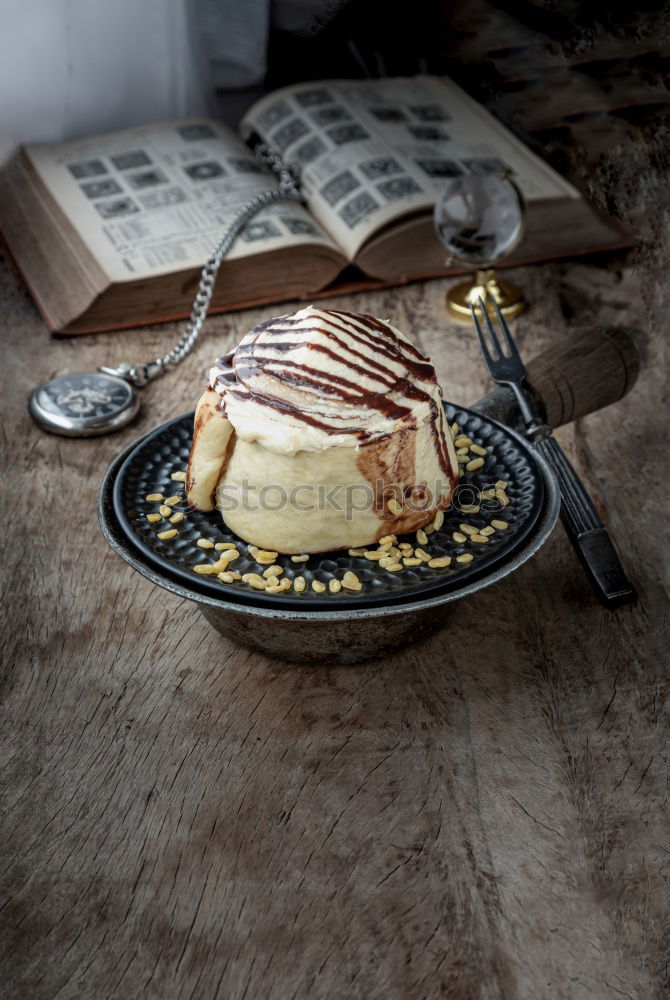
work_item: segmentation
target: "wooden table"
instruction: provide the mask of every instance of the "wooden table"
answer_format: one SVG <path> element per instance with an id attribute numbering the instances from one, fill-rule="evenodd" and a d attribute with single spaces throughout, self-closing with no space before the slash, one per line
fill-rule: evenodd
<path id="1" fill-rule="evenodd" d="M 667 429 L 659 419 L 659 348 L 651 341 L 638 387 L 624 401 L 561 432 L 560 438 L 604 508 L 639 594 L 638 604 L 613 613 L 598 607 L 560 527 L 538 557 L 507 581 L 459 603 L 433 640 L 380 662 L 352 668 L 296 667 L 235 646 L 210 629 L 192 605 L 154 587 L 118 559 L 103 542 L 95 514 L 96 489 L 110 460 L 140 433 L 194 405 L 208 364 L 272 309 L 213 318 L 203 344 L 176 373 L 147 389 L 139 422 L 121 434 L 86 441 L 47 436 L 33 427 L 24 404 L 33 385 L 53 374 L 163 353 L 177 327 L 51 340 L 19 279 L 6 263 L 1 274 L 5 352 L 4 626 L 1 726 L 0 993 L 8 998 L 165 998 L 225 1000 L 488 998 L 660 998 L 668 995 L 668 899 L 667 640 L 660 546 L 666 502 L 661 463 Z M 535 306 L 515 327 L 527 358 L 563 334 L 575 302 L 582 320 L 641 324 L 632 276 L 626 272 L 573 262 L 517 272 Z M 487 384 L 472 335 L 445 316 L 443 281 L 336 302 L 392 319 L 433 357 L 447 397 L 464 404 L 481 396 Z"/>

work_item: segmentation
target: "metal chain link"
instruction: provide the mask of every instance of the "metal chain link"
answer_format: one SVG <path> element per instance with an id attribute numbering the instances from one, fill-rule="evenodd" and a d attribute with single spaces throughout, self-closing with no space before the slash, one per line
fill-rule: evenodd
<path id="1" fill-rule="evenodd" d="M 280 200 L 301 200 L 297 171 L 291 164 L 286 164 L 277 153 L 265 144 L 258 144 L 255 153 L 260 162 L 269 167 L 278 178 L 279 186 L 262 192 L 243 206 L 211 253 L 203 269 L 193 303 L 191 313 L 181 338 L 173 348 L 161 357 L 139 366 L 124 362 L 115 368 L 100 366 L 98 370 L 104 373 L 119 376 L 141 388 L 149 382 L 180 363 L 193 348 L 200 334 L 207 315 L 220 265 L 240 232 L 254 215 L 269 205 Z"/>

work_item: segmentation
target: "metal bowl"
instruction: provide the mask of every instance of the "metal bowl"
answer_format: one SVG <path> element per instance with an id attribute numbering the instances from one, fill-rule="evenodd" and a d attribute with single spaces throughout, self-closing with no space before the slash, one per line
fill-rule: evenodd
<path id="1" fill-rule="evenodd" d="M 315 604 L 283 603 L 279 597 L 273 602 L 253 602 L 243 595 L 232 597 L 228 588 L 220 597 L 178 577 L 166 562 L 164 567 L 132 543 L 118 516 L 114 498 L 119 474 L 129 456 L 157 432 L 152 432 L 128 448 L 112 463 L 103 480 L 98 497 L 98 513 L 103 534 L 110 545 L 127 563 L 152 582 L 178 596 L 194 602 L 210 624 L 230 640 L 283 660 L 296 663 L 349 664 L 380 656 L 421 640 L 446 624 L 445 606 L 503 579 L 533 556 L 548 538 L 557 520 L 560 504 L 559 491 L 550 469 L 541 457 L 532 452 L 534 468 L 542 484 L 540 510 L 530 530 L 508 554 L 496 560 L 479 575 L 452 582 L 426 592 L 414 592 L 408 596 L 396 595 L 386 602 L 374 605 L 330 604 L 323 609 Z M 528 443 L 508 427 L 498 424 L 507 439 L 527 454 Z"/>

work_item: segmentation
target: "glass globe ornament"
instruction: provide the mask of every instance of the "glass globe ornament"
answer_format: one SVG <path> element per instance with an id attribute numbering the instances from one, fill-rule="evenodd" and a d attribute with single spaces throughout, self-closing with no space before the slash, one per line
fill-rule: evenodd
<path id="1" fill-rule="evenodd" d="M 474 279 L 453 286 L 447 296 L 447 309 L 457 319 L 471 320 L 470 304 L 483 300 L 492 311 L 494 301 L 509 320 L 524 311 L 526 304 L 522 291 L 515 283 L 497 279 L 495 268 L 520 242 L 524 234 L 525 204 L 519 189 L 506 172 L 462 175 L 451 179 L 445 184 L 437 198 L 434 210 L 434 224 L 437 235 L 447 252 L 447 264 L 457 263 L 475 269 Z"/>

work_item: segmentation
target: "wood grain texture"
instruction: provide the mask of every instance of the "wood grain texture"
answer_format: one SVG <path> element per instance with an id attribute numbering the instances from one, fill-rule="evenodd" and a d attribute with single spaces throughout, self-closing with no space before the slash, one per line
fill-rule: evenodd
<path id="1" fill-rule="evenodd" d="M 654 998 L 667 996 L 669 832 L 668 825 L 666 603 L 658 538 L 665 495 L 660 466 L 665 430 L 657 421 L 661 374 L 651 342 L 637 389 L 619 404 L 559 432 L 562 441 L 602 505 L 639 592 L 638 605 L 610 613 L 595 605 L 572 551 L 559 528 L 540 555 L 508 581 L 459 603 L 437 636 L 414 649 L 359 668 L 307 668 L 269 661 L 218 636 L 189 604 L 151 586 L 105 548 L 94 514 L 96 487 L 111 457 L 141 432 L 192 406 L 207 363 L 270 310 L 213 319 L 201 348 L 176 373 L 147 389 L 139 423 L 114 437 L 79 441 L 43 435 L 31 425 L 24 403 L 32 385 L 54 373 L 161 352 L 176 331 L 164 327 L 127 334 L 50 341 L 17 275 L 5 264 L 1 279 L 8 379 L 5 386 L 4 603 L 0 777 L 0 978 L 3 998 L 51 1000 L 153 997 L 234 1000 L 309 998 Z M 536 354 L 568 328 L 560 297 L 581 294 L 587 321 L 642 323 L 631 274 L 565 263 L 518 273 L 535 307 L 516 326 L 522 350 Z M 434 282 L 339 303 L 392 319 L 433 356 L 448 398 L 470 403 L 488 388 L 470 331 L 450 321 L 443 306 L 446 283 Z"/>
<path id="2" fill-rule="evenodd" d="M 478 1 L 447 5 L 449 40 L 467 84 L 489 93 L 494 111 L 536 139 L 600 204 L 614 210 L 636 238 L 635 274 L 612 261 L 553 264 L 516 272 L 533 308 L 514 325 L 521 350 L 531 358 L 577 325 L 618 324 L 639 328 L 643 363 L 638 385 L 622 402 L 560 430 L 559 437 L 613 530 L 639 595 L 638 604 L 610 613 L 597 606 L 560 526 L 540 554 L 505 582 L 462 602 L 445 619 L 445 630 L 420 646 L 366 666 L 307 668 L 271 661 L 223 640 L 188 603 L 150 586 L 105 547 L 94 515 L 96 489 L 109 460 L 140 433 L 194 405 L 208 362 L 272 309 L 212 318 L 200 349 L 173 375 L 145 390 L 145 409 L 136 425 L 111 438 L 75 442 L 38 433 L 25 409 L 33 385 L 53 374 L 161 354 L 174 338 L 176 326 L 63 341 L 49 338 L 22 284 L 6 262 L 0 268 L 4 353 L 3 636 L 0 682 L 0 994 L 4 1000 L 429 1000 L 665 1000 L 670 994 L 668 749 L 667 392 L 666 388 L 670 213 L 667 196 L 667 84 L 646 34 L 611 31 L 600 48 L 585 37 L 572 55 L 543 40 L 537 17 L 550 18 L 555 5 L 516 5 L 534 27 L 518 26 L 510 5 Z M 390 318 L 433 356 L 447 397 L 466 405 L 489 389 L 473 338 L 444 311 L 445 281 L 342 300 L 340 305 Z M 571 65 L 591 58 L 619 60 L 588 75 Z"/>

